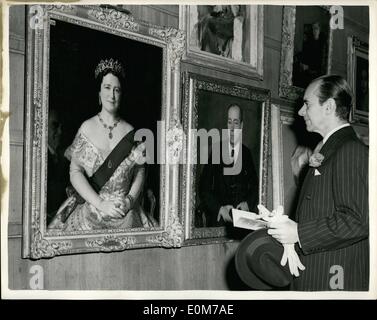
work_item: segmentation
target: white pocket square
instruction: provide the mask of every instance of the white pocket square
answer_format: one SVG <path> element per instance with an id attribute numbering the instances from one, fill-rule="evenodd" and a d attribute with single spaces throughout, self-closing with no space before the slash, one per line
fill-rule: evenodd
<path id="1" fill-rule="evenodd" d="M 316 169 L 315 168 L 314 175 L 314 176 L 318 176 L 322 174 Z"/>

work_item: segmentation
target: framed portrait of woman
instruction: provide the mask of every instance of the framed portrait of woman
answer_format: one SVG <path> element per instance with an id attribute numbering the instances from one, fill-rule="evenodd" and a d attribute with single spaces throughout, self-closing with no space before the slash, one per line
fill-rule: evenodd
<path id="1" fill-rule="evenodd" d="M 241 74 L 258 79 L 263 79 L 263 45 L 264 37 L 263 14 L 263 5 L 182 5 L 180 8 L 180 28 L 186 31 L 186 50 L 184 59 L 193 64 L 203 65 L 235 74 Z"/>
<path id="2" fill-rule="evenodd" d="M 354 95 L 354 102 L 351 117 L 351 121 L 362 122 L 368 122 L 369 108 L 369 54 L 368 56 L 369 48 L 369 44 L 354 36 L 348 38 L 348 53 L 347 74 L 348 82 L 350 85 Z"/>
<path id="3" fill-rule="evenodd" d="M 237 209 L 256 212 L 256 206 L 260 203 L 267 205 L 267 189 L 270 111 L 270 94 L 268 90 L 260 89 L 245 85 L 204 76 L 188 72 L 184 74 L 184 83 L 182 123 L 186 138 L 186 152 L 180 174 L 181 186 L 180 208 L 184 216 L 185 234 L 185 244 L 197 244 L 230 241 L 243 238 L 248 230 L 234 227 L 232 221 L 232 209 Z"/>
<path id="4" fill-rule="evenodd" d="M 113 251 L 151 246 L 180 247 L 182 227 L 175 209 L 179 193 L 169 192 L 176 189 L 177 179 L 168 179 L 178 168 L 166 162 L 168 149 L 165 142 L 170 133 L 178 107 L 176 102 L 179 85 L 179 66 L 184 44 L 184 35 L 176 29 L 151 26 L 137 21 L 129 14 L 115 9 L 99 6 L 28 6 L 31 23 L 28 28 L 27 83 L 27 100 L 25 142 L 24 217 L 24 257 L 35 259 L 64 254 L 99 251 Z"/>
<path id="5" fill-rule="evenodd" d="M 295 100 L 303 95 L 304 90 L 311 81 L 320 76 L 330 73 L 331 67 L 332 43 L 332 28 L 330 28 L 330 20 L 331 16 L 328 7 L 324 6 L 283 6 L 283 13 L 282 43 L 279 88 L 279 95 L 284 98 Z"/>

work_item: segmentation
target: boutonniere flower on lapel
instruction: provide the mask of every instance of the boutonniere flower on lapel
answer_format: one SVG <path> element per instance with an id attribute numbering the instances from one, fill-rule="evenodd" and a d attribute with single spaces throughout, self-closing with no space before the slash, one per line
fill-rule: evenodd
<path id="1" fill-rule="evenodd" d="M 324 156 L 320 153 L 313 153 L 311 157 L 309 159 L 309 166 L 315 168 L 316 168 L 320 167 L 324 159 Z"/>

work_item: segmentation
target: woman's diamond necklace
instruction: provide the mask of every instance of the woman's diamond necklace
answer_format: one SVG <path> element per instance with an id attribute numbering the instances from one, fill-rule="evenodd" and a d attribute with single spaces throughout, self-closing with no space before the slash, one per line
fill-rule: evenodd
<path id="1" fill-rule="evenodd" d="M 100 115 L 100 113 L 98 113 L 98 117 L 100 121 L 104 128 L 109 130 L 109 139 L 112 139 L 113 137 L 112 131 L 117 125 L 120 121 L 120 118 L 117 119 L 112 126 L 107 125 L 103 120 Z"/>

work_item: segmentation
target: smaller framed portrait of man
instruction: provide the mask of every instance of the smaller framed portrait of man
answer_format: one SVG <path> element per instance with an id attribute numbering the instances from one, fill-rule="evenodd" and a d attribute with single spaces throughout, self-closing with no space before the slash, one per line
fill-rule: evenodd
<path id="1" fill-rule="evenodd" d="M 180 178 L 182 182 L 181 195 L 181 204 L 185 219 L 186 231 L 185 240 L 196 243 L 224 241 L 242 237 L 244 230 L 233 226 L 232 209 L 237 209 L 249 212 L 257 212 L 257 205 L 261 203 L 266 204 L 267 197 L 267 161 L 270 96 L 269 91 L 235 83 L 187 73 L 185 77 L 185 87 L 183 107 L 183 126 L 187 139 L 187 150 L 186 161 L 183 165 Z"/>
<path id="2" fill-rule="evenodd" d="M 303 96 L 304 90 L 311 81 L 320 76 L 330 73 L 331 67 L 332 45 L 333 30 L 330 27 L 329 21 L 331 17 L 328 6 L 284 6 L 283 11 L 282 52 L 281 56 L 279 94 L 280 96 L 291 100 L 295 100 Z"/>

